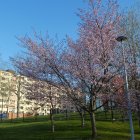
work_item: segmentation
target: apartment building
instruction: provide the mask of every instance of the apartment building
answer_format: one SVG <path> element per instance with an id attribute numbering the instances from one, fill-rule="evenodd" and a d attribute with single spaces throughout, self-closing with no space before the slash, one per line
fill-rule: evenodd
<path id="1" fill-rule="evenodd" d="M 16 110 L 15 111 L 16 105 L 16 100 L 17 100 L 15 95 L 14 92 L 14 88 L 16 88 L 16 80 L 14 74 L 14 73 L 12 70 L 11 72 L 7 71 L 0 71 L 0 111 L 5 113 L 10 111 L 15 112 Z"/>
<path id="2" fill-rule="evenodd" d="M 75 110 L 76 112 L 75 106 L 67 100 L 63 98 L 65 93 L 64 94 L 65 91 L 58 87 L 45 83 L 45 88 L 43 92 L 44 92 L 45 96 L 43 94 L 43 98 L 38 100 L 39 99 L 32 98 L 28 98 L 28 95 L 33 94 L 31 93 L 35 91 L 29 91 L 29 89 L 27 88 L 27 84 L 28 86 L 35 82 L 33 79 L 21 75 L 17 75 L 14 71 L 10 70 L 3 71 L 1 69 L 0 72 L 0 114 L 10 112 L 17 113 L 17 109 L 19 113 L 31 114 L 33 115 L 37 114 L 42 115 L 46 115 L 50 113 L 50 109 L 53 108 L 53 110 L 55 113 L 64 112 L 65 110 L 74 112 Z M 41 91 L 38 91 L 38 94 L 40 94 Z M 37 91 L 39 89 L 38 87 Z"/>

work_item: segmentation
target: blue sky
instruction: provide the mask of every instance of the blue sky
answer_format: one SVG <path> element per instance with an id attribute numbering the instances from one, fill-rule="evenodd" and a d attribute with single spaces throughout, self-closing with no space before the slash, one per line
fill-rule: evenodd
<path id="1" fill-rule="evenodd" d="M 60 39 L 65 37 L 66 33 L 74 38 L 76 37 L 77 28 L 78 26 L 79 18 L 76 16 L 77 8 L 85 8 L 86 4 L 83 1 L 85 0 L 0 0 L 0 52 L 2 60 L 6 61 L 7 63 L 9 60 L 9 56 L 15 56 L 19 51 L 20 53 L 20 47 L 18 47 L 18 41 L 15 36 L 23 36 L 27 34 L 29 35 L 32 34 L 34 28 L 37 32 L 40 32 L 45 33 L 47 30 L 51 37 L 53 37 L 56 33 Z M 132 6 L 132 4 L 134 0 L 119 0 L 121 4 L 121 7 L 125 7 L 124 8 Z"/>

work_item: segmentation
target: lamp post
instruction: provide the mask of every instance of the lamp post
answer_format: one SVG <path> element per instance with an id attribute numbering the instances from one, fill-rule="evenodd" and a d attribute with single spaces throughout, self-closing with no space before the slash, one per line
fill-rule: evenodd
<path id="1" fill-rule="evenodd" d="M 134 136 L 134 132 L 133 123 L 131 109 L 131 104 L 129 91 L 128 82 L 128 77 L 126 67 L 125 56 L 125 52 L 123 44 L 123 41 L 127 40 L 127 37 L 123 36 L 120 36 L 115 39 L 119 42 L 121 42 L 121 45 L 123 53 L 123 62 L 124 66 L 125 80 L 125 87 L 127 100 L 128 112 L 129 121 L 131 132 L 131 140 L 135 140 Z"/>

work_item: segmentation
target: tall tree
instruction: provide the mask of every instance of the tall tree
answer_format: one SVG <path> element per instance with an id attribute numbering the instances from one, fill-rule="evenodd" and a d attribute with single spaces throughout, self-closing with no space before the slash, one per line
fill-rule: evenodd
<path id="1" fill-rule="evenodd" d="M 75 105 L 89 113 L 91 122 L 92 129 L 92 138 L 96 137 L 96 132 L 95 111 L 104 105 L 106 102 L 101 105 L 97 107 L 96 104 L 96 100 L 102 96 L 106 97 L 110 92 L 110 85 L 113 77 L 119 74 L 122 63 L 117 63 L 116 58 L 116 39 L 117 29 L 119 18 L 117 10 L 118 6 L 115 0 L 111 0 L 113 1 L 107 0 L 105 4 L 103 0 L 89 0 L 89 11 L 80 10 L 78 15 L 82 21 L 79 25 L 79 37 L 75 42 L 67 36 L 67 48 L 63 47 L 62 44 L 58 43 L 57 44 L 48 38 L 44 39 L 42 37 L 35 34 L 36 41 L 29 37 L 21 38 L 20 40 L 22 44 L 27 50 L 26 57 L 13 58 L 12 60 L 14 64 L 18 69 L 21 74 L 39 79 L 44 80 L 49 83 L 58 84 L 62 85 L 65 89 L 67 95 L 75 104 Z"/>

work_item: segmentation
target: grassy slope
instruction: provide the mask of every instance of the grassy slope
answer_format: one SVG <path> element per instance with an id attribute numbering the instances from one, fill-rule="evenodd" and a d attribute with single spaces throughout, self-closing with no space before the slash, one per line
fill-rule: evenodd
<path id="1" fill-rule="evenodd" d="M 71 120 L 59 121 L 55 121 L 55 133 L 52 133 L 50 130 L 50 121 L 45 121 L 45 118 L 43 121 L 40 119 L 38 119 L 38 122 L 36 122 L 31 118 L 29 122 L 23 122 L 20 120 L 16 122 L 8 123 L 0 123 L 0 140 L 53 140 L 53 138 L 61 140 L 64 140 L 61 138 L 70 138 L 75 139 L 73 138 L 89 137 L 90 133 L 90 122 L 88 121 L 86 121 L 86 126 L 85 128 L 81 128 L 80 125 L 81 124 L 79 120 Z M 123 123 L 121 122 L 113 122 L 115 123 L 102 121 L 97 121 L 97 127 L 98 135 L 97 140 L 128 140 L 130 139 L 129 130 L 130 132 L 128 122 Z M 140 130 L 135 121 L 135 134 L 136 140 L 139 140 L 140 138 Z M 75 140 L 79 140 L 81 139 L 77 139 Z"/>

